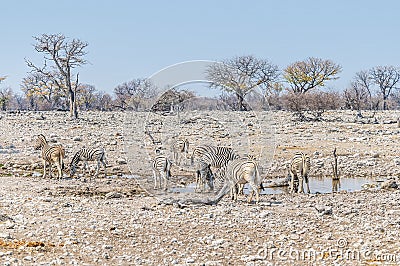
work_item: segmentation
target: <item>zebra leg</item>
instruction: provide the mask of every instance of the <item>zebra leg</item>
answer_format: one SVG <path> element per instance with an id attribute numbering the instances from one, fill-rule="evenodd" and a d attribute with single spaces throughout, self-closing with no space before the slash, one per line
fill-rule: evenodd
<path id="1" fill-rule="evenodd" d="M 254 193 L 256 196 L 256 203 L 260 202 L 259 201 L 259 192 L 260 186 L 258 186 L 253 182 L 251 182 L 249 183 L 251 188 L 252 188 L 252 190 L 249 197 L 249 201 L 247 202 L 251 203 L 252 197 Z"/>
<path id="2" fill-rule="evenodd" d="M 52 177 L 52 165 L 50 161 L 49 163 L 49 170 L 50 180 Z"/>
<path id="3" fill-rule="evenodd" d="M 309 182 L 308 176 L 304 176 L 304 178 L 307 188 L 307 193 L 309 194 L 310 193 Z"/>
<path id="4" fill-rule="evenodd" d="M 155 170 L 153 170 L 154 185 L 154 189 L 157 189 L 157 175 Z"/>
<path id="5" fill-rule="evenodd" d="M 165 190 L 166 192 L 167 188 L 167 172 L 165 171 L 163 171 L 161 177 L 164 184 L 163 190 Z M 160 184 L 160 189 L 161 187 L 161 182 Z"/>
<path id="6" fill-rule="evenodd" d="M 199 175 L 199 170 L 197 170 L 196 173 L 196 183 L 195 192 L 198 192 L 199 188 L 199 187 L 200 183 L 199 185 L 200 180 L 199 177 L 200 173 Z"/>
<path id="7" fill-rule="evenodd" d="M 106 169 L 106 165 L 104 157 L 102 157 L 101 162 L 104 167 L 105 178 L 106 177 L 107 177 Z"/>
<path id="8" fill-rule="evenodd" d="M 43 169 L 43 174 L 42 178 L 44 179 L 46 176 L 46 162 L 47 161 L 43 160 L 44 170 Z"/>
<path id="9" fill-rule="evenodd" d="M 97 178 L 99 173 L 100 165 L 100 160 L 97 161 L 97 166 L 95 174 L 96 179 Z"/>
<path id="10" fill-rule="evenodd" d="M 58 179 L 61 180 L 62 178 L 62 169 L 60 168 L 62 168 L 60 164 L 55 165 L 57 166 L 58 174 Z"/>
<path id="11" fill-rule="evenodd" d="M 294 182 L 295 176 L 291 171 L 290 173 L 291 178 L 290 183 L 290 187 L 289 191 L 291 194 L 294 193 L 295 189 L 294 191 Z"/>
<path id="12" fill-rule="evenodd" d="M 301 174 L 299 177 L 299 186 L 298 193 L 304 193 L 303 182 L 303 177 Z"/>

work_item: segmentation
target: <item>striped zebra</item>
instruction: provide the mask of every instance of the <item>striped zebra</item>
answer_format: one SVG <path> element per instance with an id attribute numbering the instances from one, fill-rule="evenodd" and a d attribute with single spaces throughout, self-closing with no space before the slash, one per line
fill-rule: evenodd
<path id="1" fill-rule="evenodd" d="M 294 156 L 288 166 L 288 180 L 290 177 L 290 193 L 298 192 L 299 193 L 304 193 L 303 184 L 303 179 L 306 184 L 307 188 L 307 193 L 310 193 L 308 176 L 310 169 L 310 157 L 302 152 L 297 152 Z"/>
<path id="2" fill-rule="evenodd" d="M 106 167 L 107 163 L 105 155 L 105 151 L 104 148 L 98 147 L 100 148 L 96 148 L 88 147 L 90 148 L 82 147 L 81 149 L 76 152 L 72 159 L 70 163 L 70 177 L 72 178 L 76 172 L 78 164 L 80 161 L 84 162 L 84 170 L 86 170 L 88 166 L 88 161 L 96 161 L 97 165 L 95 175 L 96 179 L 97 178 L 99 173 L 100 167 L 100 162 L 103 166 L 105 171 L 105 176 L 106 174 Z M 91 180 L 91 175 L 90 177 L 90 182 Z"/>
<path id="3" fill-rule="evenodd" d="M 46 166 L 48 162 L 49 164 L 49 170 L 50 178 L 52 178 L 52 173 L 51 168 L 53 162 L 56 166 L 58 170 L 58 179 L 62 179 L 62 172 L 64 168 L 64 164 L 63 160 L 65 156 L 65 151 L 62 145 L 58 145 L 50 146 L 47 141 L 44 135 L 40 134 L 37 138 L 34 148 L 36 149 L 34 150 L 41 150 L 41 154 L 44 166 L 43 177 L 44 179 L 46 176 Z"/>
<path id="4" fill-rule="evenodd" d="M 171 163 L 169 159 L 165 156 L 161 155 L 159 155 L 152 159 L 152 167 L 154 182 L 154 189 L 160 188 L 161 190 L 162 186 L 162 183 L 164 183 L 163 189 L 167 191 L 167 181 L 170 179 L 171 175 L 170 168 L 171 170 Z"/>
<path id="5" fill-rule="evenodd" d="M 217 171 L 215 179 L 216 186 L 222 187 L 219 191 L 214 203 L 218 203 L 230 190 L 231 196 L 233 200 L 237 200 L 236 185 L 241 184 L 249 183 L 252 190 L 249 195 L 248 202 L 251 202 L 254 194 L 255 194 L 257 204 L 259 201 L 260 189 L 263 189 L 262 183 L 262 179 L 260 176 L 258 163 L 253 160 L 246 158 L 240 158 L 228 162 L 227 165 Z"/>
<path id="6" fill-rule="evenodd" d="M 199 161 L 198 164 L 198 168 L 199 168 L 196 172 L 196 186 L 195 191 L 200 192 L 204 191 L 206 189 L 205 188 L 206 183 L 211 191 L 215 188 L 214 187 L 213 181 L 214 177 L 213 173 L 212 173 L 210 164 L 204 163 L 206 162 Z"/>
<path id="7" fill-rule="evenodd" d="M 233 160 L 239 158 L 239 155 L 235 153 L 233 149 L 229 147 L 220 146 L 202 145 L 204 146 L 199 146 L 194 149 L 192 153 L 191 159 L 191 163 L 193 166 L 196 161 L 197 163 L 197 172 L 201 174 L 199 179 L 201 183 L 197 182 L 197 187 L 201 187 L 206 182 L 207 176 L 213 177 L 212 171 L 210 174 L 208 173 L 209 167 L 218 168 L 224 167 L 228 162 L 228 161 Z M 210 190 L 213 190 L 213 182 L 211 179 L 210 184 Z"/>
<path id="8" fill-rule="evenodd" d="M 171 145 L 171 150 L 173 153 L 173 158 L 174 162 L 178 165 L 180 165 L 181 161 L 182 158 L 181 158 L 180 154 L 185 154 L 186 158 L 188 157 L 189 149 L 189 141 L 186 139 L 174 139 Z"/>

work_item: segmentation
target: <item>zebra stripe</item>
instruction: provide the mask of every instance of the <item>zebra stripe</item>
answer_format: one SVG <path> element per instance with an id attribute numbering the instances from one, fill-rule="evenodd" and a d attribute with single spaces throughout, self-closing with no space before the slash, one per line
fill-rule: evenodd
<path id="1" fill-rule="evenodd" d="M 72 178 L 73 176 L 76 172 L 78 163 L 81 161 L 85 162 L 84 163 L 84 169 L 86 170 L 88 166 L 88 161 L 96 161 L 97 163 L 96 171 L 95 173 L 95 177 L 98 177 L 98 175 L 100 167 L 100 163 L 102 164 L 105 170 L 105 176 L 106 174 L 106 165 L 107 163 L 105 155 L 105 150 L 102 148 L 87 148 L 83 147 L 75 153 L 70 163 L 70 177 Z M 91 175 L 90 177 L 90 182 L 91 180 Z"/>
<path id="2" fill-rule="evenodd" d="M 197 188 L 203 188 L 203 184 L 206 182 L 207 178 L 210 179 L 208 182 L 211 190 L 213 190 L 213 175 L 209 167 L 219 168 L 223 167 L 231 160 L 239 158 L 239 156 L 235 153 L 233 149 L 228 147 L 218 146 L 205 145 L 196 147 L 193 152 L 191 158 L 192 166 L 196 160 L 197 164 L 197 173 L 200 173 L 200 176 L 197 180 Z M 207 172 L 210 171 L 210 173 Z"/>
<path id="3" fill-rule="evenodd" d="M 214 187 L 213 182 L 214 184 L 213 177 L 214 179 L 210 166 L 211 165 L 204 162 L 200 161 L 198 163 L 198 169 L 196 172 L 196 186 L 195 191 L 200 192 L 204 191 L 206 189 L 205 188 L 206 183 L 211 191 L 215 188 Z"/>
<path id="4" fill-rule="evenodd" d="M 176 139 L 175 141 L 174 139 L 171 145 L 171 149 L 173 153 L 173 159 L 176 164 L 180 165 L 181 161 L 180 154 L 182 153 L 186 153 L 186 157 L 188 157 L 189 149 L 189 142 L 187 139 L 181 140 L 183 139 Z"/>
<path id="5" fill-rule="evenodd" d="M 64 164 L 63 160 L 65 155 L 65 151 L 62 145 L 56 145 L 52 146 L 48 145 L 48 143 L 44 135 L 40 134 L 37 138 L 34 148 L 37 150 L 41 150 L 41 154 L 44 166 L 43 177 L 44 179 L 46 176 L 46 166 L 48 162 L 49 164 L 49 170 L 50 178 L 52 177 L 51 164 L 52 166 L 53 161 L 58 170 L 58 179 L 62 179 L 62 171 L 64 168 Z"/>
<path id="6" fill-rule="evenodd" d="M 308 176 L 310 169 L 310 157 L 302 152 L 297 152 L 294 156 L 288 166 L 288 178 L 290 178 L 290 193 L 296 192 L 300 193 L 304 193 L 303 184 L 303 179 L 306 184 L 307 188 L 307 193 L 310 193 Z"/>
<path id="7" fill-rule="evenodd" d="M 219 191 L 215 201 L 217 204 L 230 190 L 232 195 L 233 199 L 237 200 L 237 193 L 236 196 L 233 190 L 238 183 L 249 183 L 252 190 L 249 195 L 248 202 L 251 202 L 254 193 L 256 196 L 256 202 L 260 202 L 259 201 L 260 188 L 262 188 L 262 178 L 260 177 L 258 164 L 253 160 L 246 158 L 240 158 L 229 162 L 226 166 L 220 169 L 216 175 L 215 180 L 216 186 L 223 186 Z"/>
<path id="8" fill-rule="evenodd" d="M 152 161 L 152 168 L 154 180 L 154 189 L 158 188 L 157 184 L 157 180 L 159 184 L 159 188 L 162 188 L 162 182 L 163 180 L 164 184 L 163 190 L 167 190 L 167 181 L 170 179 L 171 175 L 170 168 L 171 170 L 171 163 L 169 159 L 165 156 L 161 155 L 155 157 Z"/>

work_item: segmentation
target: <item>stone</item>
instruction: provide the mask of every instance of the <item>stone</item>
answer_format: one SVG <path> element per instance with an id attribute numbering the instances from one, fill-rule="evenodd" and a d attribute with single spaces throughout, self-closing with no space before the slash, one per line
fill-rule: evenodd
<path id="1" fill-rule="evenodd" d="M 395 180 L 390 179 L 385 181 L 381 184 L 381 189 L 397 189 L 398 187 L 398 185 Z"/>

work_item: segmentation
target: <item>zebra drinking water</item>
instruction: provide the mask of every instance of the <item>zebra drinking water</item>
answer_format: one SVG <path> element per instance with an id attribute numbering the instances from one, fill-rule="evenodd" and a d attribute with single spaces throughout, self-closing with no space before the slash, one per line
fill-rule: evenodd
<path id="1" fill-rule="evenodd" d="M 97 165 L 95 175 L 97 179 L 100 167 L 100 162 L 103 166 L 105 171 L 105 176 L 106 174 L 106 165 L 107 163 L 105 155 L 105 150 L 102 148 L 89 148 L 83 147 L 75 153 L 70 163 L 70 177 L 72 178 L 74 174 L 75 174 L 77 170 L 77 166 L 80 161 L 84 162 L 84 167 L 85 171 L 88 165 L 88 161 L 96 161 Z M 90 182 L 91 180 L 91 175 L 90 177 Z"/>
<path id="2" fill-rule="evenodd" d="M 306 184 L 307 188 L 307 193 L 310 193 L 308 176 L 310 169 L 310 157 L 302 152 L 297 152 L 294 156 L 288 166 L 288 180 L 290 177 L 290 183 L 289 190 L 290 188 L 290 193 L 298 192 L 299 193 L 304 193 L 303 184 L 303 179 Z"/>
<path id="3" fill-rule="evenodd" d="M 248 202 L 250 203 L 254 193 L 256 197 L 256 202 L 259 202 L 260 189 L 263 189 L 262 182 L 262 178 L 260 177 L 258 164 L 253 160 L 246 158 L 240 158 L 228 162 L 226 166 L 220 169 L 216 175 L 215 180 L 216 185 L 222 187 L 219 191 L 214 203 L 218 203 L 222 198 L 224 196 L 230 191 L 233 198 L 235 201 L 237 198 L 237 193 L 234 192 L 235 186 L 240 183 L 249 183 L 252 190 L 249 195 Z"/>
<path id="4" fill-rule="evenodd" d="M 205 183 L 208 176 L 213 177 L 212 171 L 210 174 L 208 173 L 209 167 L 218 168 L 224 167 L 229 161 L 239 158 L 239 155 L 235 153 L 233 149 L 229 147 L 220 146 L 202 145 L 204 146 L 199 146 L 194 149 L 191 158 L 191 163 L 193 166 L 196 161 L 197 165 L 196 166 L 197 170 L 196 172 L 200 173 L 200 178 L 198 178 L 197 187 L 202 188 L 202 184 Z M 210 190 L 213 190 L 213 181 L 209 182 Z"/>

